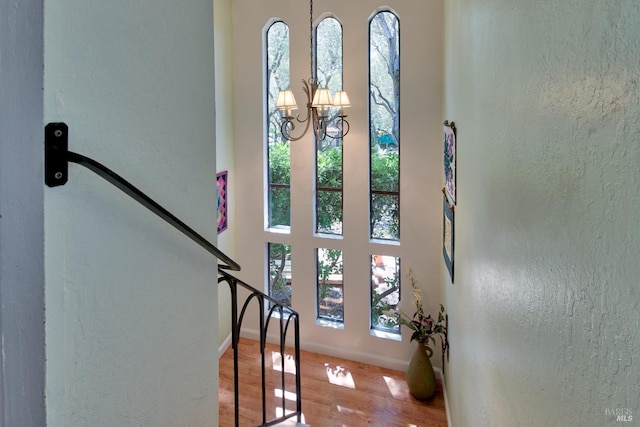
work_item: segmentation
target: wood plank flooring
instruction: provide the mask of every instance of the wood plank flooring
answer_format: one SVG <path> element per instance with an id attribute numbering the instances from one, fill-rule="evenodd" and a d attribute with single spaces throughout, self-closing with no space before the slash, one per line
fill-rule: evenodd
<path id="1" fill-rule="evenodd" d="M 411 396 L 406 385 L 404 372 L 401 372 L 328 356 L 302 351 L 301 356 L 303 422 L 313 427 L 358 427 L 363 426 L 398 427 L 427 426 L 447 427 L 447 422 L 442 388 L 439 382 L 435 398 L 426 402 L 421 402 Z M 240 374 L 240 426 L 258 426 L 261 420 L 260 356 L 258 342 L 250 340 L 242 340 L 240 344 L 239 360 Z M 230 347 L 220 360 L 219 415 L 220 426 L 233 426 L 234 419 L 233 366 L 233 352 Z M 282 393 L 280 382 L 282 373 L 280 357 L 275 346 L 269 346 L 266 369 L 268 419 L 272 419 L 282 406 Z M 293 350 L 288 348 L 285 360 L 285 389 L 284 393 L 287 413 L 295 408 L 295 389 L 294 376 L 289 373 L 294 371 Z"/>

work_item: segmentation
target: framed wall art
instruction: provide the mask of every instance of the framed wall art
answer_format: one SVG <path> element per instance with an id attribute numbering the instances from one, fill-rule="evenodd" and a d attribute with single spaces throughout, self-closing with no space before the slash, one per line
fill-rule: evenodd
<path id="1" fill-rule="evenodd" d="M 217 233 L 219 234 L 227 228 L 228 224 L 228 170 L 217 173 L 216 191 L 217 193 Z"/>
<path id="2" fill-rule="evenodd" d="M 443 124 L 443 133 L 444 139 L 443 143 L 444 153 L 444 182 L 446 195 L 452 204 L 456 205 L 456 130 L 454 121 L 450 123 L 445 120 Z"/>
<path id="3" fill-rule="evenodd" d="M 444 260 L 450 275 L 451 281 L 453 284 L 454 276 L 454 222 L 455 206 L 450 203 L 446 194 L 443 194 L 443 254 Z"/>

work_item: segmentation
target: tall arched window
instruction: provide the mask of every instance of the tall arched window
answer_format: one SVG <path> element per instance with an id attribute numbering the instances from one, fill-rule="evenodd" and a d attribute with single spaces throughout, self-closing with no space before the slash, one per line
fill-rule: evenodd
<path id="1" fill-rule="evenodd" d="M 396 15 L 389 11 L 380 11 L 373 16 L 369 24 L 369 108 L 370 170 L 370 238 L 396 241 L 400 240 L 400 44 L 399 21 Z"/>
<path id="2" fill-rule="evenodd" d="M 289 28 L 283 21 L 277 21 L 270 25 L 266 32 L 265 54 L 266 62 L 265 95 L 266 103 L 265 110 L 266 134 L 267 194 L 266 214 L 268 228 L 278 228 L 288 230 L 290 223 L 290 145 L 282 136 L 280 129 L 280 116 L 276 104 L 278 94 L 280 90 L 290 88 L 289 39 Z"/>
<path id="3" fill-rule="evenodd" d="M 328 137 L 322 141 L 316 141 L 316 189 L 315 193 L 316 221 L 316 232 L 326 234 L 343 235 L 343 154 L 342 139 L 333 139 Z M 326 17 L 316 26 L 315 75 L 319 87 L 327 87 L 334 97 L 336 91 L 342 91 L 343 82 L 343 45 L 342 38 L 343 32 L 341 23 L 335 17 Z M 331 108 L 328 115 L 331 119 L 335 118 L 339 112 L 339 108 Z M 329 134 L 335 134 L 333 130 L 329 129 Z"/>
<path id="4" fill-rule="evenodd" d="M 264 48 L 266 61 L 265 94 L 266 103 L 265 108 L 266 138 L 265 145 L 267 172 L 267 185 L 266 224 L 269 229 L 289 230 L 291 221 L 290 192 L 290 143 L 283 138 L 280 128 L 280 116 L 276 104 L 278 93 L 283 89 L 288 89 L 290 84 L 289 39 L 289 28 L 283 21 L 276 21 L 269 26 L 266 32 Z M 286 305 L 291 305 L 292 283 L 290 256 L 291 252 L 290 245 L 268 242 L 267 247 L 267 291 L 270 296 Z"/>

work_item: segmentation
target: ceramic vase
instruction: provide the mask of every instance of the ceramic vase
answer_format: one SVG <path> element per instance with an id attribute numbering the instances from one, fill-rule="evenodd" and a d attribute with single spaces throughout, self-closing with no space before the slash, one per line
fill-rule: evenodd
<path id="1" fill-rule="evenodd" d="M 430 399 L 434 396 L 436 389 L 436 383 L 435 374 L 430 359 L 433 351 L 419 342 L 412 356 L 406 373 L 407 383 L 411 394 L 416 398 L 420 400 L 425 400 Z"/>

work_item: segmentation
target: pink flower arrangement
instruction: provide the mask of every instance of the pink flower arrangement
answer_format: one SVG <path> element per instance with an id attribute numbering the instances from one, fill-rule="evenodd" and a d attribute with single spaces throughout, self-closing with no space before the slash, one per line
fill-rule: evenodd
<path id="1" fill-rule="evenodd" d="M 430 340 L 435 346 L 436 342 L 434 335 L 440 335 L 442 346 L 442 352 L 443 358 L 448 349 L 447 329 L 448 317 L 444 307 L 441 303 L 436 322 L 430 314 L 425 314 L 422 301 L 423 297 L 422 289 L 417 286 L 417 282 L 410 268 L 407 276 L 411 282 L 412 290 L 411 294 L 413 302 L 416 307 L 415 313 L 410 317 L 401 311 L 395 313 L 400 325 L 404 325 L 412 330 L 411 341 L 415 340 L 431 350 L 429 346 Z"/>

